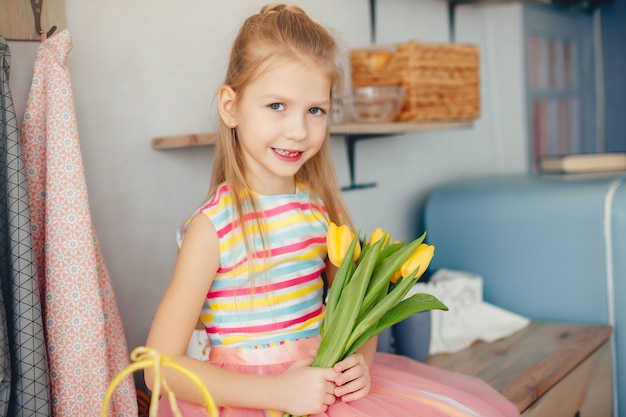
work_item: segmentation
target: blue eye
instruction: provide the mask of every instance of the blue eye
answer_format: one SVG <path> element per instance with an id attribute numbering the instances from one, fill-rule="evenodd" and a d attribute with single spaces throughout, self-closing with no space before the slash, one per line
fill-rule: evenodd
<path id="1" fill-rule="evenodd" d="M 309 109 L 309 113 L 313 114 L 314 115 L 321 115 L 326 114 L 325 110 L 321 109 L 323 108 L 316 107 L 312 107 L 314 108 Z"/>
<path id="2" fill-rule="evenodd" d="M 272 103 L 268 105 L 269 108 L 273 110 L 279 111 L 280 110 L 284 110 L 284 105 L 281 103 Z"/>

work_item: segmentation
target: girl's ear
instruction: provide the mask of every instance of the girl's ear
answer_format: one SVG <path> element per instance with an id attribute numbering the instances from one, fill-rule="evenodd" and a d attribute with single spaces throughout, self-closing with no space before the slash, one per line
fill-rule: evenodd
<path id="1" fill-rule="evenodd" d="M 220 116 L 224 124 L 229 127 L 232 128 L 236 127 L 237 123 L 236 119 L 235 106 L 234 104 L 236 95 L 235 91 L 228 85 L 223 85 L 219 88 L 218 95 L 218 107 Z"/>

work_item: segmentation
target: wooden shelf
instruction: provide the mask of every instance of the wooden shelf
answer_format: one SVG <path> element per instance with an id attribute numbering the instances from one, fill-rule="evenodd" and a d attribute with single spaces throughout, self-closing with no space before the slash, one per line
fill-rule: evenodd
<path id="1" fill-rule="evenodd" d="M 451 122 L 404 122 L 382 123 L 356 123 L 340 124 L 331 126 L 330 131 L 332 135 L 343 135 L 370 136 L 372 137 L 417 132 L 437 131 L 458 129 L 472 127 L 473 121 L 453 121 Z M 152 139 L 152 148 L 159 150 L 212 145 L 216 142 L 218 134 L 210 132 L 204 133 L 159 137 Z"/>
<path id="2" fill-rule="evenodd" d="M 152 148 L 159 150 L 181 148 L 200 146 L 211 145 L 215 144 L 218 137 L 218 133 L 199 133 L 197 134 L 190 134 L 173 136 L 157 137 L 152 140 Z"/>
<path id="3" fill-rule="evenodd" d="M 473 126 L 473 120 L 462 120 L 460 121 L 432 122 L 401 122 L 379 123 L 350 123 L 333 125 L 330 129 L 331 135 L 343 136 L 346 144 L 348 158 L 350 178 L 350 184 L 341 188 L 345 191 L 375 187 L 377 183 L 370 183 L 360 184 L 355 182 L 355 151 L 356 143 L 361 140 L 413 132 L 423 132 L 444 131 L 458 129 L 469 128 Z M 172 136 L 153 138 L 152 147 L 158 150 L 203 146 L 216 144 L 218 133 L 203 133 Z"/>
<path id="4" fill-rule="evenodd" d="M 403 134 L 413 132 L 423 132 L 444 131 L 458 129 L 469 128 L 473 126 L 473 120 L 461 120 L 459 121 L 431 122 L 403 122 L 381 123 L 354 123 L 331 126 L 331 134 L 336 135 L 342 135 L 345 141 L 349 166 L 350 184 L 342 187 L 342 191 L 356 190 L 375 187 L 377 183 L 357 183 L 355 179 L 355 168 L 356 162 L 355 158 L 356 144 L 358 141 L 386 136 Z"/>
<path id="5" fill-rule="evenodd" d="M 465 121 L 428 122 L 401 122 L 379 123 L 352 123 L 333 125 L 330 129 L 331 134 L 336 135 L 354 135 L 381 136 L 414 132 L 422 132 L 448 130 L 471 127 L 473 123 L 472 119 Z"/>

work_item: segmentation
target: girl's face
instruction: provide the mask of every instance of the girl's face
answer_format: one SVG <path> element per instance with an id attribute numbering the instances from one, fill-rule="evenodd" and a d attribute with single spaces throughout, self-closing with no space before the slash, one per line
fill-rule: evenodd
<path id="1" fill-rule="evenodd" d="M 272 66 L 247 86 L 236 106 L 235 113 L 238 137 L 246 167 L 247 179 L 255 192 L 265 195 L 295 193 L 294 176 L 303 165 L 318 152 L 326 138 L 330 105 L 331 81 L 326 74 L 314 67 L 288 61 L 280 61 Z"/>

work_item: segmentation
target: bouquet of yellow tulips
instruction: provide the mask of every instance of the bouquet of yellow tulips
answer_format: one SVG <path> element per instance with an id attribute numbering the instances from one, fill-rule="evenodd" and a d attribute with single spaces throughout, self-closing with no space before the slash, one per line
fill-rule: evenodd
<path id="1" fill-rule="evenodd" d="M 425 234 L 405 245 L 404 242 L 391 242 L 391 236 L 380 229 L 376 229 L 361 249 L 359 236 L 352 233 L 346 225 L 338 226 L 331 221 L 327 235 L 328 256 L 331 263 L 338 267 L 327 298 L 325 314 L 321 327 L 321 343 L 313 362 L 312 366 L 323 367 L 332 367 L 339 361 L 353 353 L 368 340 L 393 325 L 419 312 L 436 309 L 447 310 L 446 306 L 433 295 L 419 293 L 405 299 L 408 292 L 426 270 L 434 254 L 434 246 L 423 243 Z M 287 412 L 283 417 L 290 417 Z"/>

